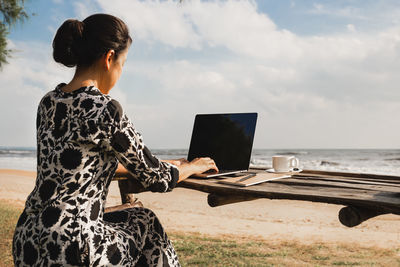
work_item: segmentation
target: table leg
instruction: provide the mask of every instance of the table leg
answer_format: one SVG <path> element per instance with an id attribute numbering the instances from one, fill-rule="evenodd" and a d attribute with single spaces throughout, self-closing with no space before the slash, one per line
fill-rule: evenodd
<path id="1" fill-rule="evenodd" d="M 338 216 L 341 223 L 346 226 L 348 227 L 352 227 L 356 226 L 369 219 L 380 215 L 387 214 L 390 212 L 372 208 L 361 207 L 355 206 L 348 206 L 341 209 Z"/>
<path id="2" fill-rule="evenodd" d="M 253 197 L 238 195 L 223 195 L 212 193 L 211 192 L 208 196 L 208 202 L 209 206 L 214 207 L 220 206 L 228 204 L 240 202 L 249 201 L 257 199 L 258 198 Z"/>
<path id="3" fill-rule="evenodd" d="M 120 192 L 121 198 L 122 205 L 123 204 L 127 203 L 131 204 L 135 203 L 137 200 L 137 198 L 135 198 L 135 194 L 130 193 L 126 193 Z"/>
<path id="4" fill-rule="evenodd" d="M 135 205 L 138 206 L 143 206 L 141 202 L 136 198 L 134 193 L 132 193 L 133 189 L 132 191 L 131 184 L 130 185 L 129 181 L 123 180 L 119 180 L 118 183 L 119 188 L 120 192 L 121 200 L 122 204 L 129 204 L 135 206 Z M 137 204 L 137 203 L 141 203 L 138 205 Z"/>
<path id="5" fill-rule="evenodd" d="M 126 183 L 119 179 L 118 183 L 120 191 L 122 205 L 119 205 L 105 208 L 105 212 L 113 212 L 123 210 L 128 208 L 137 207 L 143 207 L 143 205 L 139 200 L 138 202 L 138 198 L 135 198 L 135 195 L 128 190 L 125 189 L 127 188 L 125 184 Z"/>

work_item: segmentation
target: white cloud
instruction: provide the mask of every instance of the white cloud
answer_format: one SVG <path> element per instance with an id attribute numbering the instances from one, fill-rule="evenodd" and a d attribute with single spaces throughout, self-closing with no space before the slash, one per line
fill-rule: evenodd
<path id="1" fill-rule="evenodd" d="M 97 0 L 103 12 L 115 14 L 128 23 L 135 41 L 120 82 L 111 92 L 112 96 L 119 100 L 139 131 L 143 132 L 146 142 L 154 148 L 184 148 L 188 146 L 194 115 L 200 113 L 256 111 L 260 113 L 255 143 L 256 147 L 400 147 L 400 142 L 395 133 L 400 132 L 400 121 L 393 119 L 394 114 L 400 113 L 400 92 L 397 87 L 400 82 L 400 25 L 395 25 L 382 31 L 371 33 L 346 22 L 342 33 L 328 33 L 312 36 L 302 36 L 278 27 L 268 15 L 260 12 L 254 1 L 185 1 L 182 5 L 174 1 L 115 1 Z M 68 81 L 71 73 L 53 63 L 48 50 L 43 50 L 44 44 L 14 43 L 16 48 L 25 51 L 22 56 L 13 60 L 0 75 L 1 80 L 12 89 L 5 92 L 0 103 L 15 111 L 0 117 L 1 121 L 9 121 L 6 116 L 10 116 L 15 122 L 18 113 L 23 117 L 22 121 L 30 123 L 41 95 L 62 81 Z M 82 19 L 97 8 L 94 3 L 86 9 L 75 1 L 77 15 Z M 19 133 L 14 138 L 17 144 L 24 144 L 27 134 Z M 329 12 L 328 6 L 316 6 L 318 12 Z M 362 13 L 355 9 L 348 9 L 347 13 L 342 11 L 343 17 L 350 12 Z M 136 55 L 136 45 L 146 54 Z"/>
<path id="2" fill-rule="evenodd" d="M 354 25 L 352 24 L 347 24 L 346 27 L 348 31 L 353 33 L 356 32 L 356 29 Z"/>
<path id="3" fill-rule="evenodd" d="M 324 10 L 324 6 L 321 4 L 314 3 L 313 6 L 313 12 L 318 13 L 322 12 Z"/>
<path id="4" fill-rule="evenodd" d="M 108 12 L 120 15 L 128 24 L 133 25 L 132 30 L 136 38 L 145 39 L 150 42 L 155 41 L 160 41 L 165 44 L 175 47 L 188 47 L 196 49 L 200 47 L 199 38 L 189 21 L 189 18 L 185 15 L 186 5 L 180 5 L 176 2 L 172 1 L 133 1 L 125 2 L 99 1 L 100 5 Z M 123 11 L 125 8 L 127 12 Z"/>
<path id="5" fill-rule="evenodd" d="M 363 14 L 362 13 L 361 9 L 353 6 L 347 6 L 338 8 L 334 6 L 337 3 L 332 2 L 331 4 L 332 6 L 314 3 L 313 7 L 309 12 L 309 13 L 319 15 L 327 15 L 331 16 L 347 18 L 363 20 L 367 20 L 369 18 Z"/>
<path id="6" fill-rule="evenodd" d="M 127 22 L 138 39 L 145 40 L 150 43 L 159 42 L 169 46 L 196 49 L 200 49 L 206 46 L 223 46 L 237 53 L 256 57 L 275 58 L 286 56 L 282 51 L 289 50 L 294 57 L 299 50 L 291 43 L 296 41 L 294 35 L 287 30 L 278 31 L 275 24 L 264 14 L 258 13 L 256 5 L 251 1 L 219 1 L 211 2 L 189 1 L 181 5 L 174 1 L 116 1 L 112 2 L 100 0 L 99 4 L 108 12 L 118 15 Z M 280 45 L 284 45 L 287 49 L 281 49 Z"/>
<path id="7" fill-rule="evenodd" d="M 73 2 L 72 3 L 72 4 L 74 8 L 74 12 L 79 20 L 83 20 L 90 15 L 94 13 L 98 13 L 99 12 L 98 7 L 95 2 L 94 2 L 91 0 L 78 0 Z"/>
<path id="8" fill-rule="evenodd" d="M 182 123 L 191 125 L 193 115 L 198 112 L 257 111 L 261 113 L 258 131 L 266 135 L 271 134 L 271 127 L 298 133 L 299 138 L 290 144 L 277 135 L 278 146 L 309 147 L 329 145 L 345 147 L 364 146 L 375 146 L 369 142 L 354 142 L 363 138 L 350 137 L 360 134 L 367 117 L 378 119 L 389 109 L 400 111 L 399 106 L 391 100 L 400 100 L 400 95 L 396 87 L 400 80 L 394 71 L 400 67 L 395 59 L 399 54 L 399 27 L 388 29 L 376 35 L 365 32 L 356 32 L 354 25 L 347 26 L 349 32 L 303 37 L 284 29 L 279 29 L 267 15 L 259 12 L 255 3 L 251 1 L 188 1 L 182 6 L 173 1 L 112 1 L 99 0 L 99 4 L 105 11 L 114 13 L 126 20 L 139 42 L 179 49 L 201 50 L 204 59 L 212 49 L 221 48 L 226 56 L 220 61 L 210 59 L 206 62 L 188 57 L 182 60 L 168 59 L 145 62 L 135 62 L 136 67 L 131 68 L 123 75 L 144 77 L 158 86 L 157 93 L 164 100 L 145 104 L 155 112 L 160 112 L 161 117 L 171 121 L 181 109 L 190 114 Z M 343 17 L 358 13 L 358 18 L 362 19 L 359 10 L 351 7 L 332 11 L 321 5 L 316 5 L 315 10 L 321 13 L 328 13 Z M 152 130 L 152 125 L 160 123 L 161 119 L 149 114 L 140 126 Z M 376 141 L 376 145 L 391 146 L 388 142 L 375 138 L 377 130 L 369 129 L 362 134 Z M 161 144 L 149 130 L 148 137 L 157 147 Z M 270 141 L 263 139 L 255 142 L 265 148 L 271 145 Z M 400 130 L 399 123 L 387 127 Z M 399 146 L 400 142 L 392 138 L 393 146 Z M 144 111 L 143 107 L 132 111 L 139 112 Z M 170 139 L 177 132 L 171 130 Z M 390 122 L 380 119 L 380 124 Z M 326 143 L 326 137 L 334 141 Z M 341 129 L 351 129 L 350 133 Z M 173 107 L 172 102 L 179 103 Z"/>

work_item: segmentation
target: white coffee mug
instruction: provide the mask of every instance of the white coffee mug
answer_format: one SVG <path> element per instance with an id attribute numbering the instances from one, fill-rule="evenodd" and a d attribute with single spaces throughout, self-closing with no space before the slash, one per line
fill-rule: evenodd
<path id="1" fill-rule="evenodd" d="M 299 164 L 299 160 L 296 157 L 292 156 L 285 156 L 277 155 L 272 157 L 272 166 L 275 172 L 288 172 L 293 170 L 293 168 L 298 168 Z"/>

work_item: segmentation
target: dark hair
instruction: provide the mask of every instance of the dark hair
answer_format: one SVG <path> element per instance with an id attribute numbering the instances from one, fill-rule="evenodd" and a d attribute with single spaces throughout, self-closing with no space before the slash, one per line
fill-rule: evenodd
<path id="1" fill-rule="evenodd" d="M 127 25 L 120 19 L 114 16 L 106 14 L 94 14 L 81 21 L 73 19 L 69 19 L 64 22 L 57 31 L 53 41 L 53 57 L 55 61 L 68 67 L 81 66 L 90 66 L 98 59 L 112 49 L 114 50 L 117 58 L 120 52 L 129 46 L 132 41 Z"/>

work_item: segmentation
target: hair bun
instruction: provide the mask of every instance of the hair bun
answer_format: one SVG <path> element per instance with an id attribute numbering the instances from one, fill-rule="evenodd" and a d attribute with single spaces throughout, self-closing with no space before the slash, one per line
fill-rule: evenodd
<path id="1" fill-rule="evenodd" d="M 73 19 L 66 20 L 57 31 L 53 41 L 53 56 L 54 60 L 68 67 L 72 67 L 76 66 L 79 68 L 88 67 L 93 64 L 110 50 L 115 50 L 115 58 L 131 44 L 132 40 L 127 25 L 120 19 L 114 16 L 106 14 L 93 14 L 85 19 L 81 22 L 77 20 Z"/>
<path id="2" fill-rule="evenodd" d="M 68 67 L 73 67 L 77 65 L 80 57 L 80 46 L 82 38 L 83 33 L 84 23 L 78 20 L 72 19 L 68 19 L 61 25 L 56 34 L 53 41 L 53 57 L 55 61 L 64 65 Z"/>

